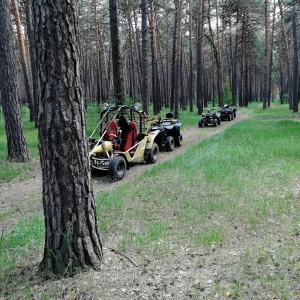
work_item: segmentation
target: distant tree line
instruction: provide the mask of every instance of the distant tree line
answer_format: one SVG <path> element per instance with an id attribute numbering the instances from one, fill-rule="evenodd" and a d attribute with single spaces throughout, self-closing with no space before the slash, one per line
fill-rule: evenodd
<path id="1" fill-rule="evenodd" d="M 246 106 L 253 101 L 262 101 L 264 108 L 269 107 L 271 99 L 277 97 L 283 102 L 289 101 L 291 110 L 297 111 L 299 96 L 298 55 L 299 1 L 267 0 L 199 0 L 195 1 L 183 0 L 166 1 L 150 0 L 78 0 L 79 26 L 79 41 L 83 89 L 83 96 L 86 101 L 120 103 L 128 99 L 132 102 L 141 101 L 144 109 L 148 113 L 148 106 L 153 105 L 154 113 L 158 113 L 162 107 L 169 107 L 177 113 L 179 108 L 192 110 L 196 103 L 199 114 L 207 104 L 220 105 L 231 102 L 240 106 Z M 30 7 L 31 0 L 17 2 L 13 0 L 13 8 L 14 27 L 18 41 L 20 63 L 17 63 L 22 100 L 28 104 L 31 109 L 31 120 L 36 114 L 37 100 L 35 74 L 36 70 L 33 50 L 33 19 Z"/>

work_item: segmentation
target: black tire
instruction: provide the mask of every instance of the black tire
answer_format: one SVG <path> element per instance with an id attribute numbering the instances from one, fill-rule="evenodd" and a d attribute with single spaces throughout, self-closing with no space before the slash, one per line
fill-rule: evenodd
<path id="1" fill-rule="evenodd" d="M 148 163 L 154 163 L 158 160 L 159 152 L 159 148 L 157 144 L 155 143 L 153 143 L 152 148 L 150 153 L 144 156 L 144 158 L 147 164 Z"/>
<path id="2" fill-rule="evenodd" d="M 232 115 L 230 114 L 228 114 L 228 121 L 231 121 L 232 119 Z"/>
<path id="3" fill-rule="evenodd" d="M 166 148 L 167 151 L 173 151 L 175 147 L 175 142 L 173 136 L 167 136 L 165 140 Z"/>
<path id="4" fill-rule="evenodd" d="M 127 167 L 126 161 L 124 157 L 122 156 L 115 156 L 109 161 L 108 170 L 108 175 L 114 180 L 121 180 L 125 175 Z"/>
<path id="5" fill-rule="evenodd" d="M 179 136 L 175 138 L 175 145 L 176 147 L 180 147 L 182 144 L 182 142 L 183 138 L 181 133 Z"/>
<path id="6" fill-rule="evenodd" d="M 236 112 L 234 112 L 234 118 L 236 118 Z"/>
<path id="7" fill-rule="evenodd" d="M 201 120 L 203 119 L 199 120 L 198 125 L 200 128 L 203 127 L 203 120 Z"/>

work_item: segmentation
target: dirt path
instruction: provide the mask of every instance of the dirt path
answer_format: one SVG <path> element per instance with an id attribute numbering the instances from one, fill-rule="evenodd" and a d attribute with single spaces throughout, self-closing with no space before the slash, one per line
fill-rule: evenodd
<path id="1" fill-rule="evenodd" d="M 42 212 L 42 181 L 41 170 L 37 168 L 33 173 L 31 179 L 21 182 L 17 182 L 14 180 L 0 187 L 0 232 L 8 232 L 18 219 L 23 216 L 38 212 L 38 211 Z M 251 115 L 251 111 L 247 110 L 243 111 L 239 111 L 235 120 L 230 122 L 224 121 L 220 126 L 213 128 L 201 129 L 196 125 L 187 129 L 182 128 L 183 142 L 182 146 L 176 149 L 172 152 L 167 152 L 161 151 L 158 162 L 155 164 L 159 164 L 172 159 L 177 155 L 182 153 L 188 149 L 191 145 L 197 144 L 204 140 L 245 119 Z M 94 196 L 104 191 L 110 191 L 122 183 L 131 181 L 135 177 L 154 165 L 147 165 L 143 162 L 140 162 L 133 165 L 127 172 L 123 180 L 112 183 L 110 179 L 104 175 L 93 176 L 93 182 Z"/>

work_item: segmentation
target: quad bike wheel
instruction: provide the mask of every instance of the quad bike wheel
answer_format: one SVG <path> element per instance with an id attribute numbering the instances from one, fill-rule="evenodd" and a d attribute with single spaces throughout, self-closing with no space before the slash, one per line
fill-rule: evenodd
<path id="1" fill-rule="evenodd" d="M 159 148 L 157 144 L 155 143 L 153 143 L 151 151 L 149 154 L 144 155 L 144 158 L 147 164 L 150 163 L 154 163 L 158 160 L 159 152 Z"/>
<path id="2" fill-rule="evenodd" d="M 109 162 L 108 169 L 108 175 L 114 180 L 120 180 L 125 176 L 126 170 L 126 160 L 121 156 L 113 156 Z"/>
<path id="3" fill-rule="evenodd" d="M 173 151 L 175 147 L 175 142 L 173 136 L 167 136 L 165 142 L 167 151 Z"/>
<path id="4" fill-rule="evenodd" d="M 182 144 L 182 140 L 183 138 L 181 133 L 179 137 L 178 135 L 175 139 L 175 146 L 180 147 Z"/>
<path id="5" fill-rule="evenodd" d="M 200 128 L 203 127 L 203 120 L 201 119 L 198 123 L 198 125 Z"/>

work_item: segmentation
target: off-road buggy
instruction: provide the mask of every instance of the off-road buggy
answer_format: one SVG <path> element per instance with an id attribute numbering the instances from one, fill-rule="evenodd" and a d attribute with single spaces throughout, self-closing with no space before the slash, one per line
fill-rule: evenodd
<path id="1" fill-rule="evenodd" d="M 232 120 L 236 117 L 236 106 L 232 105 L 233 104 L 229 105 L 225 104 L 226 105 L 223 105 L 219 111 L 220 115 L 222 121 L 225 120 L 231 121 Z"/>
<path id="2" fill-rule="evenodd" d="M 198 125 L 200 128 L 204 126 L 208 127 L 206 126 L 212 125 L 215 127 L 221 124 L 221 120 L 220 113 L 211 111 L 215 109 L 210 109 L 212 110 L 207 110 L 207 112 L 203 112 L 202 114 L 202 118 L 198 121 Z"/>
<path id="3" fill-rule="evenodd" d="M 93 132 L 89 138 L 89 143 L 90 153 L 89 153 L 91 168 L 93 170 L 102 170 L 107 171 L 109 176 L 114 180 L 121 180 L 125 175 L 127 169 L 129 169 L 129 164 L 134 161 L 141 158 L 147 163 L 155 163 L 159 155 L 159 146 L 154 142 L 155 138 L 159 132 L 159 130 L 147 132 L 147 118 L 145 113 L 134 107 L 126 105 L 111 106 L 103 110 L 100 116 L 100 120 Z"/>
<path id="4" fill-rule="evenodd" d="M 159 117 L 155 118 L 153 121 L 149 121 L 148 131 L 151 132 L 158 130 L 159 131 L 155 138 L 155 142 L 157 143 L 159 147 L 165 146 L 166 150 L 169 151 L 173 151 L 175 147 L 178 147 L 182 145 L 182 139 L 183 139 L 182 135 L 180 131 L 180 127 L 184 124 L 180 123 L 176 118 L 175 120 L 173 114 L 174 113 L 170 112 L 166 114 L 166 118 L 162 119 Z"/>

